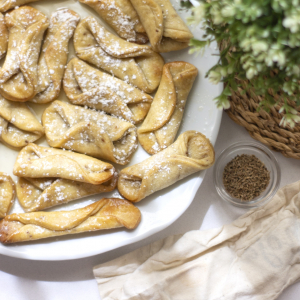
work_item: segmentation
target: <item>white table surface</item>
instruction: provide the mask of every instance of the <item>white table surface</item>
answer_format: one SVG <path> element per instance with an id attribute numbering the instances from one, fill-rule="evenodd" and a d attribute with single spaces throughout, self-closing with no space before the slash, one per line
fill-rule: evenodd
<path id="1" fill-rule="evenodd" d="M 62 299 L 83 300 L 100 300 L 97 285 L 94 279 L 92 271 L 93 266 L 111 260 L 156 240 L 164 238 L 170 235 L 182 233 L 192 230 L 199 229 L 203 230 L 218 227 L 222 225 L 233 221 L 245 212 L 245 210 L 234 207 L 222 201 L 219 197 L 213 185 L 212 169 L 207 171 L 206 176 L 192 204 L 182 216 L 174 223 L 164 230 L 142 241 L 99 255 L 87 258 L 75 260 L 54 262 L 32 261 L 13 258 L 0 255 L 0 300 L 58 300 Z M 222 150 L 231 144 L 238 141 L 253 141 L 245 129 L 237 125 L 224 113 L 219 134 L 215 148 L 217 157 Z M 287 184 L 300 180 L 300 161 L 286 158 L 279 153 L 275 153 L 280 165 L 282 174 L 281 187 Z M 299 300 L 300 290 L 300 283 L 296 283 L 285 290 L 278 299 L 281 300 Z"/>

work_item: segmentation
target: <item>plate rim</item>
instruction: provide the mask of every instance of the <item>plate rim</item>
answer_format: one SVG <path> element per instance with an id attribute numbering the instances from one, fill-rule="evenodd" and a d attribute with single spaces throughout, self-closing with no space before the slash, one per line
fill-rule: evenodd
<path id="1" fill-rule="evenodd" d="M 196 173 L 195 175 L 193 184 L 190 186 L 189 201 L 184 202 L 180 211 L 176 212 L 172 217 L 167 219 L 163 222 L 144 232 L 134 235 L 129 236 L 125 239 L 119 241 L 118 245 L 112 244 L 107 244 L 100 249 L 95 248 L 91 248 L 90 251 L 86 251 L 82 253 L 61 252 L 60 256 L 39 256 L 37 257 L 35 252 L 27 252 L 15 251 L 11 248 L 23 245 L 20 243 L 9 245 L 2 244 L 0 248 L 0 254 L 6 256 L 22 259 L 37 261 L 65 261 L 84 258 L 102 254 L 146 239 L 151 236 L 165 229 L 174 223 L 188 208 L 194 200 L 196 194 L 204 179 L 206 174 L 206 170 Z M 218 135 L 222 118 L 223 111 L 218 109 L 215 106 L 215 121 L 213 124 L 213 130 L 211 134 L 210 140 L 214 146 Z M 224 86 L 220 82 L 216 87 L 220 93 Z M 30 4 L 30 6 L 35 7 L 35 5 L 43 5 L 38 2 Z M 174 0 L 170 0 L 172 3 L 174 6 Z M 52 1 L 55 3 L 60 1 Z M 212 102 L 212 99 L 208 100 Z"/>
<path id="2" fill-rule="evenodd" d="M 116 247 L 108 245 L 99 252 L 99 250 L 92 250 L 87 254 L 85 253 L 81 255 L 70 256 L 70 254 L 64 255 L 60 257 L 49 257 L 45 258 L 37 257 L 32 257 L 30 253 L 23 253 L 24 257 L 19 257 L 21 256 L 19 252 L 11 251 L 7 251 L 6 245 L 4 245 L 4 251 L 0 250 L 0 254 L 3 255 L 15 258 L 22 259 L 37 261 L 66 261 L 85 258 L 106 253 L 113 250 L 129 245 L 143 240 L 165 229 L 177 221 L 180 216 L 185 212 L 194 200 L 195 196 L 203 181 L 206 175 L 207 170 L 203 170 L 205 171 L 200 171 L 196 182 L 192 188 L 190 200 L 186 204 L 183 210 L 179 213 L 171 220 L 169 220 L 163 224 L 152 229 L 140 235 L 133 237 L 131 237 L 125 241 L 121 241 L 120 246 Z M 211 142 L 214 146 L 218 136 L 222 118 L 223 110 L 217 110 L 216 126 L 215 135 L 212 137 Z M 202 179 L 200 176 L 201 173 Z"/>

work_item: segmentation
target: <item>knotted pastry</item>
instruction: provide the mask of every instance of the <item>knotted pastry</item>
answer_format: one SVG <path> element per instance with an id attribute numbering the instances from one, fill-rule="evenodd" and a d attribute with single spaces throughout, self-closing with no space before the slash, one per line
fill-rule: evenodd
<path id="1" fill-rule="evenodd" d="M 74 46 L 76 53 L 79 58 L 88 62 L 137 87 L 148 93 L 152 93 L 157 87 L 160 81 L 164 60 L 159 54 L 155 52 L 147 45 L 140 45 L 128 42 L 116 36 L 108 31 L 92 17 L 87 17 L 80 22 L 75 31 L 74 36 Z"/>
<path id="2" fill-rule="evenodd" d="M 146 43 L 148 40 L 145 30 L 142 25 L 136 12 L 129 0 L 79 0 L 79 1 L 88 5 L 94 9 L 116 32 L 120 37 L 128 41 L 137 43 L 142 44 Z"/>
<path id="3" fill-rule="evenodd" d="M 11 243 L 36 240 L 44 238 L 84 232 L 123 227 L 130 229 L 136 228 L 139 223 L 141 218 L 141 214 L 138 208 L 126 200 L 113 198 L 109 199 L 105 198 L 83 208 L 70 211 L 36 212 L 7 215 L 0 223 L 0 242 L 5 243 Z"/>
<path id="4" fill-rule="evenodd" d="M 109 180 L 114 176 L 115 170 L 112 165 L 88 156 L 71 152 L 52 148 L 42 147 L 34 144 L 30 144 L 21 150 L 16 160 L 13 171 L 14 175 L 21 177 L 38 178 L 59 178 L 94 184 L 100 184 Z"/>
<path id="5" fill-rule="evenodd" d="M 40 0 L 1 0 L 0 3 L 0 12 L 5 12 L 13 8 L 26 4 L 32 2 L 36 2 Z"/>
<path id="6" fill-rule="evenodd" d="M 154 154 L 164 149 L 173 143 L 181 122 L 187 98 L 198 72 L 196 67 L 191 64 L 184 62 L 172 62 L 164 65 L 163 73 L 161 82 L 148 114 L 142 125 L 138 130 L 138 139 L 144 149 L 150 154 Z"/>
<path id="7" fill-rule="evenodd" d="M 5 217 L 9 211 L 15 199 L 15 185 L 13 181 L 10 176 L 4 173 L 0 172 L 0 219 Z"/>
<path id="8" fill-rule="evenodd" d="M 14 102 L 7 100 L 0 96 L 0 140 L 14 147 L 23 147 L 30 143 L 34 142 L 44 135 L 44 128 L 39 122 L 25 103 Z"/>
<path id="9" fill-rule="evenodd" d="M 19 178 L 17 185 L 17 194 L 19 202 L 23 209 L 28 212 L 43 210 L 54 206 L 59 205 L 88 196 L 112 191 L 116 188 L 117 182 L 117 172 L 111 179 L 101 184 L 97 184 L 97 185 L 75 181 L 58 178 L 54 179 L 43 178 L 39 179 L 31 178 Z"/>
<path id="10" fill-rule="evenodd" d="M 130 0 L 138 15 L 145 29 L 153 49 L 157 52 L 168 52 L 182 49 L 188 47 L 189 41 L 193 36 L 189 29 L 183 21 L 178 15 L 169 0 Z"/>
<path id="11" fill-rule="evenodd" d="M 118 189 L 121 195 L 130 201 L 137 202 L 149 195 L 159 190 L 163 189 L 188 176 L 194 173 L 208 168 L 212 166 L 215 160 L 214 149 L 209 140 L 201 133 L 194 131 L 186 131 L 178 137 L 178 139 L 170 146 L 164 150 L 135 165 L 125 168 L 120 172 L 118 182 Z"/>
<path id="12" fill-rule="evenodd" d="M 135 124 L 142 121 L 146 116 L 151 105 L 152 99 L 150 95 L 144 93 L 138 89 L 131 86 L 123 81 L 98 70 L 91 67 L 87 64 L 77 58 L 73 58 L 68 64 L 64 77 L 64 90 L 70 101 L 74 104 L 83 105 L 100 110 L 102 110 L 110 114 L 121 117 Z"/>
<path id="13" fill-rule="evenodd" d="M 37 73 L 37 64 L 44 32 L 49 25 L 47 17 L 42 13 L 31 7 L 25 6 L 14 10 L 6 14 L 5 20 L 9 33 L 8 52 L 3 66 L 0 70 L 0 93 L 6 98 L 13 101 L 19 101 L 23 102 L 31 99 L 36 95 L 38 78 Z"/>
<path id="14" fill-rule="evenodd" d="M 115 117 L 109 116 L 104 113 L 76 106 L 59 101 L 55 101 L 45 110 L 42 117 L 42 121 L 45 128 L 47 141 L 50 146 L 58 148 L 63 148 L 71 150 L 111 161 L 123 165 L 128 163 L 132 155 L 137 148 L 137 136 L 135 126 L 131 123 Z"/>
<path id="15" fill-rule="evenodd" d="M 68 47 L 69 41 L 80 19 L 79 15 L 73 11 L 65 8 L 60 8 L 51 15 L 50 23 L 45 40 L 43 44 L 38 66 L 38 77 L 37 94 L 33 99 L 29 100 L 36 103 L 47 103 L 54 100 L 59 96 L 61 85 L 61 83 L 67 62 L 68 56 Z"/>
<path id="16" fill-rule="evenodd" d="M 4 16 L 0 13 L 0 59 L 4 56 L 7 50 L 8 44 L 8 31 L 5 22 Z"/>

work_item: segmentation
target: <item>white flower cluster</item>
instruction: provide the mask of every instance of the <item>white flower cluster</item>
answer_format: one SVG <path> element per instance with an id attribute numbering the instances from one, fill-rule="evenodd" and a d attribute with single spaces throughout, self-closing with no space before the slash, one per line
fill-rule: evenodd
<path id="1" fill-rule="evenodd" d="M 295 100 L 295 94 L 300 99 L 300 59 L 299 53 L 300 45 L 300 0 L 199 0 L 199 6 L 192 8 L 192 17 L 188 19 L 190 24 L 201 24 L 205 32 L 205 41 L 192 40 L 190 44 L 195 46 L 191 53 L 202 49 L 211 42 L 222 43 L 225 39 L 228 49 L 221 53 L 219 63 L 210 70 L 207 75 L 210 81 L 216 85 L 222 80 L 228 85 L 228 90 L 215 99 L 218 107 L 228 108 L 230 104 L 227 98 L 231 89 L 237 88 L 233 80 L 235 76 L 251 80 L 253 86 L 261 91 L 266 97 L 265 103 L 269 101 L 271 107 L 276 101 L 268 99 L 269 95 L 267 95 L 270 83 L 275 93 L 283 91 L 291 99 Z M 284 101 L 282 112 L 286 114 L 282 121 L 282 125 L 291 124 L 300 121 L 296 111 Z M 275 70 L 275 75 L 270 82 L 264 79 Z"/>

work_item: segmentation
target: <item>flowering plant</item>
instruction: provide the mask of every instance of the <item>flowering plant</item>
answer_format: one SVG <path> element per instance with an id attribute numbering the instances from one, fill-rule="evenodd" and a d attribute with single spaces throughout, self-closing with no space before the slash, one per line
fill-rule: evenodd
<path id="1" fill-rule="evenodd" d="M 218 107 L 227 109 L 231 105 L 227 97 L 239 88 L 236 79 L 247 80 L 248 88 L 253 87 L 257 95 L 263 96 L 259 106 L 268 111 L 273 105 L 281 105 L 280 112 L 284 115 L 281 124 L 292 126 L 300 120 L 294 107 L 300 105 L 300 0 L 197 0 L 197 5 L 193 6 L 189 0 L 183 0 L 182 6 L 192 8 L 192 15 L 188 20 L 190 24 L 201 24 L 205 33 L 201 40 L 192 39 L 190 43 L 193 47 L 190 52 L 198 51 L 215 41 L 220 45 L 223 41 L 226 46 L 221 48 L 219 62 L 208 71 L 207 76 L 211 82 L 216 83 L 222 81 L 226 83 L 225 89 L 215 100 Z M 276 102 L 267 89 L 271 88 L 274 93 L 280 93 L 280 101 Z M 276 76 L 269 76 L 272 72 Z"/>

